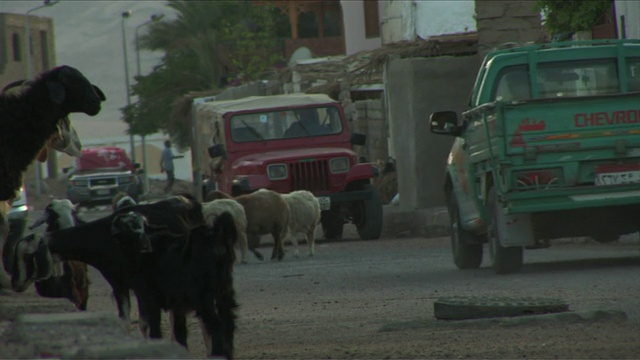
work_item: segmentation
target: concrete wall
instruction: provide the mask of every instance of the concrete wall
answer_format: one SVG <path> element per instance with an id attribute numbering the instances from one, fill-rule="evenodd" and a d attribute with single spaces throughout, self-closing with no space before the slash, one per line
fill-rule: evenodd
<path id="1" fill-rule="evenodd" d="M 371 50 L 381 47 L 381 37 L 370 38 L 366 38 L 365 29 L 365 21 L 363 0 L 340 0 L 344 22 L 344 35 L 346 51 L 347 56 L 354 54 L 361 51 Z"/>
<path id="2" fill-rule="evenodd" d="M 359 156 L 363 156 L 370 162 L 374 162 L 378 160 L 386 161 L 389 155 L 387 147 L 388 145 L 387 136 L 388 138 L 387 124 L 385 120 L 383 103 L 382 100 L 362 100 L 354 103 L 356 111 L 352 120 L 352 132 L 356 132 L 364 134 L 368 137 L 364 146 L 356 146 L 355 149 Z"/>
<path id="3" fill-rule="evenodd" d="M 432 112 L 446 110 L 463 111 L 466 107 L 476 73 L 479 66 L 479 58 L 475 56 L 453 57 L 396 59 L 390 61 L 385 68 L 389 121 L 391 136 L 396 140 L 393 145 L 398 174 L 398 191 L 400 195 L 400 210 L 426 209 L 443 206 L 445 201 L 442 189 L 446 161 L 453 139 L 452 137 L 430 134 L 427 118 Z"/>

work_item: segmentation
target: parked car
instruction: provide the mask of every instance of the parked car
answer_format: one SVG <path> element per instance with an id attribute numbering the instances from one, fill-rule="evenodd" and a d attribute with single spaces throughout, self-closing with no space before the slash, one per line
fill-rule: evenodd
<path id="1" fill-rule="evenodd" d="M 118 192 L 125 192 L 137 201 L 143 192 L 143 182 L 140 175 L 139 164 L 132 163 L 124 149 L 117 147 L 105 147 L 83 148 L 81 156 L 76 158 L 75 166 L 71 169 L 66 169 L 66 173 L 69 175 L 67 191 L 67 198 L 75 204 L 82 206 L 90 206 L 100 204 L 108 204 Z"/>
<path id="2" fill-rule="evenodd" d="M 271 96 L 254 96 L 236 100 L 207 102 L 197 105 L 196 112 L 202 144 L 209 145 L 207 152 L 199 155 L 201 169 L 205 169 L 208 180 L 207 190 L 219 189 L 235 196 L 249 193 L 264 188 L 284 193 L 300 190 L 311 191 L 320 202 L 322 213 L 322 227 L 326 239 L 336 239 L 342 236 L 344 224 L 348 222 L 355 224 L 361 240 L 378 239 L 381 235 L 383 216 L 382 203 L 378 191 L 370 182 L 377 172 L 372 163 L 360 163 L 353 149 L 354 145 L 363 145 L 366 139 L 364 134 L 351 133 L 341 103 L 323 94 L 288 94 Z"/>
<path id="3" fill-rule="evenodd" d="M 23 186 L 17 196 L 12 202 L 12 207 L 7 217 L 10 225 L 8 237 L 5 244 L 5 248 L 3 254 L 3 261 L 6 271 L 10 271 L 13 251 L 15 244 L 18 240 L 24 236 L 24 233 L 27 226 L 29 209 L 27 202 L 27 197 Z"/>

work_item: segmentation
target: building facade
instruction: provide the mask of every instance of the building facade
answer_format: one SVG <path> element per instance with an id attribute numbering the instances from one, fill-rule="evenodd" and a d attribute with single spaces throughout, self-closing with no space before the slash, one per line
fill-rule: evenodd
<path id="1" fill-rule="evenodd" d="M 28 58 L 30 54 L 32 70 L 31 74 L 35 75 L 56 65 L 56 54 L 53 22 L 51 18 L 34 16 L 29 16 L 30 47 L 27 47 L 26 24 L 26 16 L 21 14 L 0 13 L 0 84 L 6 84 L 18 80 L 27 78 L 28 72 L 27 66 Z"/>

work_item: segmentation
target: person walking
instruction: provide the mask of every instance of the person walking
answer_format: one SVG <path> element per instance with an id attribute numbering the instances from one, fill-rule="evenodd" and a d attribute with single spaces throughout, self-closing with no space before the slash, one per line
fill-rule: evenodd
<path id="1" fill-rule="evenodd" d="M 172 144 L 170 140 L 166 140 L 164 143 L 165 147 L 162 152 L 161 156 L 160 165 L 162 172 L 166 172 L 167 176 L 167 184 L 164 189 L 164 192 L 168 194 L 171 190 L 175 180 L 175 170 L 173 160 L 178 158 L 182 158 L 185 156 L 178 156 L 174 155 L 171 148 Z"/>

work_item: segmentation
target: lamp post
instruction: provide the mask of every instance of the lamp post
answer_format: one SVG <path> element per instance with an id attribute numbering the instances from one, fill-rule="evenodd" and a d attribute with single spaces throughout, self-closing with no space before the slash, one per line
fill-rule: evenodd
<path id="1" fill-rule="evenodd" d="M 149 24 L 153 22 L 158 21 L 164 17 L 164 14 L 152 14 L 149 20 L 137 26 L 135 30 L 136 57 L 137 71 L 137 76 L 140 77 L 141 75 L 140 52 L 139 40 L 139 36 L 138 32 L 140 28 Z M 143 175 L 145 192 L 148 192 L 150 187 L 149 182 L 147 165 L 146 142 L 146 136 L 143 134 L 141 137 L 142 152 L 143 162 L 143 167 L 144 171 Z"/>
<path id="2" fill-rule="evenodd" d="M 130 92 L 129 73 L 127 51 L 127 47 L 125 27 L 125 20 L 131 16 L 132 12 L 130 9 L 126 11 L 122 12 L 122 38 L 123 46 L 124 62 L 125 82 L 126 86 L 127 106 L 131 106 Z M 132 134 L 131 130 L 131 126 L 129 126 L 129 132 L 131 159 L 134 164 L 136 161 L 135 148 L 133 132 Z"/>
<path id="3" fill-rule="evenodd" d="M 43 5 L 38 6 L 27 11 L 25 19 L 25 48 L 27 60 L 26 79 L 31 79 L 33 76 L 32 62 L 31 49 L 31 45 L 30 26 L 29 17 L 31 13 L 37 10 L 45 7 L 49 7 L 59 3 L 59 0 L 44 0 Z M 41 196 L 42 190 L 42 185 L 41 181 L 42 177 L 40 164 L 37 160 L 35 163 L 35 170 L 36 182 L 35 180 L 36 194 Z"/>

